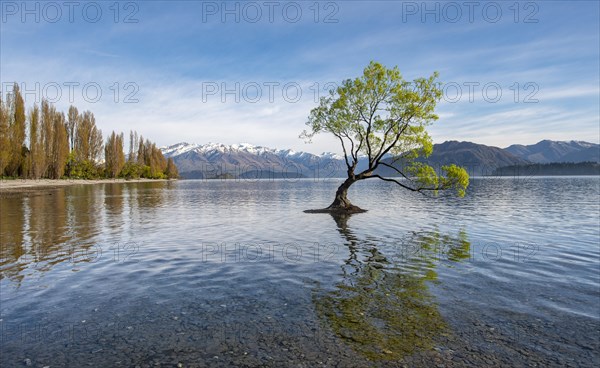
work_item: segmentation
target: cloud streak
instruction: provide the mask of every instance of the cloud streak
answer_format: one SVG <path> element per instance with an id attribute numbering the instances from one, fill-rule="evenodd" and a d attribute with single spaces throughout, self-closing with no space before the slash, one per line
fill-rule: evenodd
<path id="1" fill-rule="evenodd" d="M 324 137 L 307 146 L 299 137 L 310 110 L 327 88 L 327 83 L 357 76 L 370 60 L 380 61 L 389 66 L 398 65 L 408 80 L 440 70 L 442 82 L 460 85 L 463 91 L 458 102 L 441 101 L 438 111 L 441 118 L 431 129 L 434 140 L 440 142 L 449 139 L 468 140 L 498 146 L 514 143 L 532 143 L 545 138 L 565 140 L 577 139 L 599 142 L 599 38 L 598 3 L 583 3 L 577 8 L 548 3 L 540 4 L 539 24 L 517 24 L 506 18 L 497 24 L 485 22 L 450 24 L 414 21 L 402 23 L 399 5 L 386 2 L 339 4 L 339 23 L 325 24 L 306 18 L 297 23 L 277 22 L 239 23 L 203 22 L 199 6 L 180 3 L 166 7 L 153 3 L 139 3 L 138 24 L 115 23 L 105 19 L 99 23 L 23 24 L 15 21 L 2 24 L 0 57 L 2 82 L 20 81 L 30 88 L 37 83 L 43 88 L 51 83 L 80 83 L 72 102 L 81 109 L 93 110 L 104 132 L 137 130 L 163 146 L 181 141 L 236 143 L 244 141 L 258 145 L 314 152 L 339 151 L 336 140 Z M 92 104 L 80 91 L 86 83 L 97 83 L 102 89 L 102 99 Z M 297 101 L 281 93 L 286 82 L 299 85 L 303 95 Z M 491 103 L 482 88 L 491 82 L 501 88 L 502 98 Z M 65 111 L 71 102 L 65 90 L 55 105 Z M 534 89 L 526 89 L 527 82 L 535 85 L 534 105 L 523 101 Z M 277 83 L 273 100 L 268 100 L 266 83 Z M 235 88 L 238 82 L 242 91 L 223 96 L 222 86 Z M 206 95 L 205 86 L 216 83 L 220 89 L 216 95 Z M 251 87 L 255 83 L 262 88 L 262 97 L 256 101 Z M 471 97 L 465 83 L 479 83 Z M 124 103 L 124 98 L 137 89 L 132 98 L 138 103 Z"/>

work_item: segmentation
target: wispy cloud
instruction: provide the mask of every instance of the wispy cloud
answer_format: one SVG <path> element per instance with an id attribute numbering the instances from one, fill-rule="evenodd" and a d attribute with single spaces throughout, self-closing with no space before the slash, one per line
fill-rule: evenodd
<path id="1" fill-rule="evenodd" d="M 1 82 L 16 81 L 44 86 L 53 83 L 63 86 L 63 97 L 56 102 L 58 108 L 66 110 L 71 102 L 63 83 L 77 82 L 73 103 L 96 114 L 98 123 L 105 132 L 137 130 L 163 146 L 181 141 L 237 143 L 243 141 L 268 146 L 315 152 L 340 151 L 336 141 L 327 137 L 319 137 L 309 146 L 298 138 L 311 108 L 316 105 L 315 94 L 325 92 L 325 84 L 356 76 L 371 59 L 398 66 L 408 80 L 440 70 L 443 82 L 461 85 L 463 94 L 458 102 L 441 101 L 438 110 L 441 119 L 432 126 L 431 131 L 436 143 L 448 139 L 468 140 L 499 146 L 515 143 L 532 143 L 544 138 L 598 141 L 600 71 L 597 66 L 600 55 L 597 16 L 598 4 L 585 3 L 578 7 L 565 7 L 559 4 L 544 4 L 538 24 L 517 24 L 507 18 L 496 24 L 485 22 L 440 23 L 402 22 L 399 5 L 386 2 L 340 4 L 337 23 L 313 22 L 309 8 L 301 22 L 223 23 L 219 20 L 203 23 L 200 5 L 181 2 L 165 7 L 155 2 L 140 4 L 139 23 L 127 24 L 106 19 L 100 23 L 22 24 L 18 22 L 2 25 L 0 63 Z M 202 90 L 207 82 L 233 89 L 237 82 L 243 88 L 253 83 L 261 85 L 263 96 L 255 103 L 242 97 L 238 103 L 231 94 L 225 102 L 221 97 L 223 90 L 206 98 Z M 85 83 L 97 83 L 104 93 L 98 102 L 92 103 L 81 95 Z M 291 102 L 282 96 L 282 86 L 288 82 L 298 83 L 303 94 L 299 100 Z M 492 82 L 500 86 L 502 95 L 498 102 L 490 103 L 482 93 L 483 85 Z M 525 90 L 525 83 L 535 83 L 537 103 L 530 104 L 523 100 L 532 90 Z M 267 98 L 268 87 L 263 83 L 278 83 L 273 101 Z M 477 82 L 472 102 L 464 83 Z M 124 98 L 133 92 L 137 103 L 124 103 Z M 134 88 L 124 88 L 129 81 Z"/>

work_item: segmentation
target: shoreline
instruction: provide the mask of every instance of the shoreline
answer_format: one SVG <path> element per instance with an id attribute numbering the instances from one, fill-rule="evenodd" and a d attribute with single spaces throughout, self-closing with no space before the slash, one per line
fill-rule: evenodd
<path id="1" fill-rule="evenodd" d="M 0 179 L 0 198 L 15 197 L 34 195 L 40 195 L 45 192 L 62 188 L 75 185 L 88 185 L 112 183 L 122 184 L 127 183 L 162 182 L 172 181 L 178 179 L 143 179 L 92 179 L 93 180 L 82 179 Z"/>

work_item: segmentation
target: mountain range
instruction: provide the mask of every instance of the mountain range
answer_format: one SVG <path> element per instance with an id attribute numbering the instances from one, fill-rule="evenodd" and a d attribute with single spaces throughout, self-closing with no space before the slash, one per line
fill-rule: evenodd
<path id="1" fill-rule="evenodd" d="M 182 142 L 171 146 L 160 148 L 165 157 L 172 157 L 183 178 L 259 178 L 263 179 L 278 178 L 320 178 L 345 176 L 345 165 L 343 156 L 328 152 L 317 155 L 305 152 L 297 152 L 289 149 L 281 150 L 258 146 L 246 143 L 229 145 L 211 143 L 201 145 Z M 447 141 L 443 143 L 434 145 L 433 154 L 424 161 L 436 168 L 453 163 L 465 167 L 470 175 L 491 175 L 496 169 L 507 166 L 567 162 L 600 162 L 600 145 L 581 141 L 556 141 L 544 140 L 532 145 L 512 145 L 504 149 L 470 142 Z M 377 173 L 389 176 L 395 176 L 394 170 L 381 166 Z M 367 167 L 366 157 L 360 157 L 357 170 Z M 392 158 L 387 156 L 384 161 L 391 162 Z"/>
<path id="2" fill-rule="evenodd" d="M 325 153 L 318 155 L 305 152 L 296 152 L 292 150 L 279 150 L 260 146 L 256 146 L 246 143 L 229 145 L 210 143 L 202 145 L 184 143 L 161 148 L 164 156 L 168 158 L 172 157 L 182 178 L 224 178 L 234 177 L 267 179 L 274 178 L 323 177 L 323 176 L 338 177 L 342 171 L 343 157 L 334 153 Z"/>
<path id="3" fill-rule="evenodd" d="M 543 140 L 533 145 L 511 145 L 504 150 L 533 163 L 541 163 L 572 162 L 576 163 L 589 161 L 596 162 L 600 162 L 600 152 L 599 145 L 581 141 L 559 141 Z"/>

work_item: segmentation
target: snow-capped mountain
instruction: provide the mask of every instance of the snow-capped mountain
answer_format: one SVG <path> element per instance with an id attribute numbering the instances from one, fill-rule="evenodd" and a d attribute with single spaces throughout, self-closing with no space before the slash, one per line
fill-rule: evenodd
<path id="1" fill-rule="evenodd" d="M 305 152 L 297 152 L 289 149 L 279 150 L 245 143 L 229 145 L 209 143 L 202 145 L 183 143 L 161 148 L 165 157 L 173 157 L 182 178 L 213 178 L 224 177 L 247 178 L 295 178 L 300 177 L 315 178 L 346 177 L 346 165 L 342 155 L 328 152 L 317 155 Z M 434 145 L 433 154 L 424 161 L 436 167 L 453 163 L 466 167 L 472 175 L 488 175 L 501 166 L 522 165 L 531 163 L 600 161 L 600 148 L 599 144 L 577 141 L 550 141 L 546 140 L 530 146 L 513 145 L 505 149 L 468 142 L 450 141 Z M 395 171 L 380 166 L 377 173 L 387 176 L 396 176 Z M 357 168 L 358 172 L 367 167 L 366 157 L 361 157 Z"/>
<path id="2" fill-rule="evenodd" d="M 582 141 L 558 141 L 544 140 L 532 145 L 511 145 L 504 150 L 519 157 L 534 163 L 569 162 L 584 162 L 589 161 L 596 162 L 600 161 L 600 145 Z"/>
<path id="3" fill-rule="evenodd" d="M 290 149 L 284 150 L 279 150 L 261 146 L 257 146 L 247 143 L 243 143 L 230 145 L 226 145 L 217 143 L 211 143 L 200 145 L 183 142 L 167 147 L 161 147 L 164 157 L 175 157 L 190 151 L 202 154 L 227 153 L 242 152 L 257 155 L 272 154 L 284 157 L 292 157 L 296 158 L 310 156 L 317 156 L 306 152 L 297 152 Z M 325 152 L 317 157 L 342 160 L 343 156 L 330 152 Z"/>
<path id="4" fill-rule="evenodd" d="M 166 158 L 172 157 L 182 177 L 191 178 L 236 177 L 261 178 L 323 177 L 336 177 L 342 175 L 345 171 L 343 156 L 329 152 L 318 155 L 305 152 L 299 152 L 289 149 L 281 150 L 244 143 L 229 145 L 211 143 L 200 145 L 183 142 L 170 146 L 160 148 Z"/>

